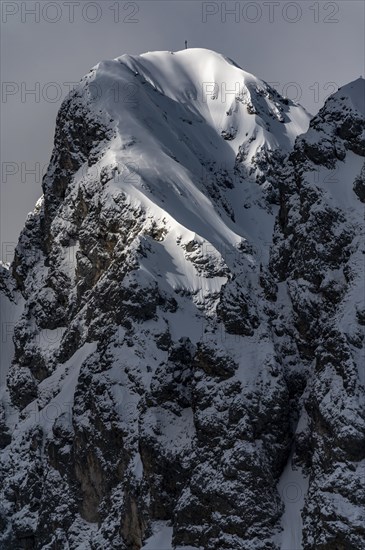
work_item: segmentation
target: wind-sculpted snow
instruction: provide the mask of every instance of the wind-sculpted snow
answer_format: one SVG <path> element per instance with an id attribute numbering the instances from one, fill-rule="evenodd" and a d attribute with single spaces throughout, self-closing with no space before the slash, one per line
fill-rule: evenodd
<path id="1" fill-rule="evenodd" d="M 56 122 L 54 152 L 43 185 L 43 197 L 27 220 L 12 264 L 0 283 L 8 318 L 11 320 L 5 366 L 9 373 L 1 390 L 0 447 L 1 447 L 0 545 L 2 548 L 147 550 L 361 549 L 365 537 L 361 526 L 361 468 L 364 462 L 361 351 L 363 342 L 364 306 L 360 304 L 363 159 L 360 106 L 363 79 L 345 87 L 330 99 L 312 122 L 302 109 L 221 55 L 199 48 L 180 52 L 149 52 L 97 64 L 63 103 Z M 300 494 L 293 507 L 288 496 L 293 485 Z"/>

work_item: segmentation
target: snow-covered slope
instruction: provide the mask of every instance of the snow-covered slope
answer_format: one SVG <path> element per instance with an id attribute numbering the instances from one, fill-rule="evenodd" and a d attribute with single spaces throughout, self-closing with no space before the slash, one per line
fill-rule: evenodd
<path id="1" fill-rule="evenodd" d="M 359 283 L 349 272 L 359 266 L 360 199 L 363 194 L 361 116 L 357 95 L 343 89 L 328 101 L 303 137 L 294 138 L 309 128 L 309 114 L 224 57 L 204 49 L 124 56 L 96 65 L 64 102 L 57 117 L 54 151 L 43 184 L 44 196 L 28 218 L 4 284 L 5 294 L 18 302 L 21 315 L 14 329 L 14 354 L 5 389 L 1 463 L 2 491 L 0 541 L 4 548 L 91 548 L 138 550 L 164 544 L 180 549 L 229 550 L 285 549 L 296 540 L 305 550 L 334 548 L 330 544 L 361 544 L 359 497 L 351 498 L 334 535 L 330 515 L 317 528 L 314 501 L 321 502 L 339 466 L 334 461 L 328 474 L 319 466 L 324 455 L 310 444 L 312 435 L 323 447 L 337 444 L 333 426 L 322 442 L 315 397 L 323 394 L 325 413 L 329 376 L 315 376 L 324 357 L 325 330 L 334 323 L 342 335 L 352 325 L 354 348 L 348 351 L 354 364 L 358 359 L 360 313 L 350 311 Z M 353 395 L 335 385 L 346 409 L 339 421 L 346 445 L 352 439 L 357 450 L 341 458 L 355 463 L 341 468 L 356 493 L 359 489 L 351 472 L 361 466 L 360 432 L 362 419 L 354 408 L 361 390 L 354 370 Z M 342 182 L 327 188 L 327 171 L 338 169 Z M 333 316 L 332 295 L 340 300 L 343 313 Z M 300 495 L 291 508 L 290 488 L 299 484 Z M 357 426 L 350 432 L 348 417 L 352 414 Z M 340 485 L 334 480 L 337 494 L 343 498 Z M 356 177 L 355 192 L 347 180 Z"/>
<path id="2" fill-rule="evenodd" d="M 234 63 L 217 53 L 201 49 L 192 49 L 179 52 L 158 52 L 134 56 L 123 56 L 114 60 L 100 63 L 83 79 L 77 92 L 81 102 L 89 100 L 95 113 L 104 124 L 112 128 L 113 138 L 108 140 L 108 147 L 99 147 L 98 160 L 93 170 L 104 171 L 108 179 L 112 174 L 115 187 L 121 185 L 137 203 L 171 216 L 176 221 L 205 238 L 214 239 L 214 245 L 231 247 L 241 241 L 242 233 L 252 228 L 242 217 L 242 192 L 238 198 L 235 191 L 214 188 L 211 173 L 221 172 L 224 187 L 232 187 L 233 181 L 241 173 L 254 179 L 267 170 L 271 152 L 279 148 L 281 152 L 290 149 L 296 136 L 308 129 L 309 117 L 303 108 L 283 99 L 264 82 L 238 68 Z M 237 219 L 238 228 L 225 220 L 220 220 L 222 205 L 227 208 L 226 216 Z M 74 177 L 76 181 L 85 176 L 83 170 Z M 246 192 L 247 198 L 255 194 L 255 190 Z"/>
<path id="3" fill-rule="evenodd" d="M 136 56 L 122 56 L 115 61 L 132 70 L 138 80 L 146 81 L 159 93 L 184 107 L 191 116 L 198 115 L 219 136 L 224 135 L 228 142 L 228 151 L 220 145 L 217 155 L 219 160 L 231 160 L 230 153 L 237 155 L 240 146 L 251 139 L 255 142 L 250 148 L 249 158 L 263 146 L 270 150 L 277 147 L 286 148 L 292 145 L 296 136 L 306 130 L 308 125 L 308 115 L 302 107 L 282 98 L 267 84 L 251 74 L 244 71 L 233 62 L 220 54 L 205 49 L 191 49 L 178 52 L 154 52 Z M 118 71 L 114 62 L 96 66 L 96 79 L 108 76 L 109 71 Z M 198 128 L 194 127 L 194 139 L 202 138 Z"/>

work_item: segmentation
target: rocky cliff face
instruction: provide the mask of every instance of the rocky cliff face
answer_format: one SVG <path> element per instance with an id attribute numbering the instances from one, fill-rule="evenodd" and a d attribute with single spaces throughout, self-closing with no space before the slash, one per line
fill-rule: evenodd
<path id="1" fill-rule="evenodd" d="M 285 283 L 292 307 L 296 343 L 300 359 L 308 370 L 302 416 L 294 440 L 294 460 L 304 465 L 309 470 L 309 486 L 303 513 L 303 548 L 361 548 L 364 544 L 364 460 L 365 454 L 364 363 L 361 357 L 364 349 L 364 322 L 363 317 L 364 299 L 363 274 L 364 234 L 362 194 L 365 149 L 364 134 L 364 80 L 360 79 L 340 89 L 329 99 L 310 124 L 310 130 L 303 136 L 299 137 L 284 169 L 280 192 L 280 211 L 277 219 L 270 265 L 276 279 Z"/>
<path id="2" fill-rule="evenodd" d="M 361 299 L 364 167 L 363 80 L 355 81 L 330 98 L 302 137 L 309 121 L 303 109 L 282 98 L 266 84 L 217 54 L 200 49 L 175 53 L 161 52 L 103 62 L 90 72 L 64 102 L 58 116 L 53 155 L 43 183 L 43 197 L 27 220 L 10 270 L 4 270 L 1 289 L 7 323 L 5 365 L 8 374 L 1 390 L 0 431 L 1 467 L 0 544 L 2 548 L 161 550 L 358 549 L 364 545 L 363 514 L 364 433 L 362 352 L 365 315 Z"/>

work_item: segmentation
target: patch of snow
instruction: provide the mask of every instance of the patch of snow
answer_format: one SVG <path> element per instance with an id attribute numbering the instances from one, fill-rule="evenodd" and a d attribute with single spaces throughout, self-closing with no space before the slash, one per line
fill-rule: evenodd
<path id="1" fill-rule="evenodd" d="M 308 490 L 309 480 L 304 474 L 301 468 L 292 466 L 292 455 L 290 457 L 278 484 L 278 489 L 285 507 L 282 519 L 282 531 L 277 537 L 275 541 L 280 544 L 280 550 L 302 550 L 302 521 L 301 512 L 304 506 L 304 500 Z"/>

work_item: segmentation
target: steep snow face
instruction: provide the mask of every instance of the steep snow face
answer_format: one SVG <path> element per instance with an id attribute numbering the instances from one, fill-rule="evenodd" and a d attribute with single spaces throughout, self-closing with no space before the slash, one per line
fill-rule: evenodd
<path id="1" fill-rule="evenodd" d="M 359 393 L 356 368 L 361 340 L 357 324 L 365 319 L 359 304 L 354 313 L 350 306 L 359 284 L 353 272 L 360 253 L 351 219 L 363 197 L 361 113 L 348 103 L 346 114 L 328 103 L 285 157 L 295 135 L 308 127 L 307 113 L 222 56 L 204 49 L 126 56 L 96 65 L 64 102 L 58 114 L 54 150 L 43 185 L 44 196 L 26 222 L 4 290 L 22 294 L 14 334 L 14 350 L 0 422 L 0 546 L 9 547 L 140 550 L 159 546 L 212 550 L 276 550 L 300 543 L 305 550 L 333 548 L 334 540 L 361 548 L 361 534 L 347 535 L 358 526 L 360 493 L 355 477 L 363 459 L 360 442 L 361 415 L 355 412 Z M 334 538 L 329 504 L 319 534 L 314 500 L 327 502 L 331 478 L 341 499 L 351 499 L 352 518 L 343 514 Z M 322 177 L 338 167 L 347 190 L 346 201 L 341 204 L 341 182 L 330 188 Z M 300 485 L 301 495 L 293 508 L 285 498 L 293 485 Z M 329 474 L 322 469 L 331 446 L 339 448 Z M 327 388 L 345 407 L 342 415 L 333 410 Z M 332 386 L 327 363 L 331 353 L 337 374 Z M 351 413 L 356 416 L 355 429 L 346 431 Z M 334 314 L 331 299 L 341 305 L 341 315 Z M 346 477 L 354 496 L 342 489 Z M 311 452 L 311 428 L 315 438 L 315 452 Z M 338 333 L 325 337 L 332 324 Z M 342 328 L 352 321 L 349 336 Z"/>
<path id="2" fill-rule="evenodd" d="M 77 92 L 82 99 L 90 102 L 94 113 L 113 129 L 113 138 L 101 144 L 95 154 L 96 163 L 89 173 L 104 172 L 113 176 L 114 193 L 123 188 L 135 204 L 141 204 L 155 216 L 162 217 L 176 228 L 176 237 L 196 234 L 203 242 L 208 241 L 218 250 L 227 249 L 232 254 L 241 243 L 246 241 L 264 257 L 272 230 L 273 217 L 264 211 L 261 197 L 266 191 L 251 185 L 257 178 L 268 187 L 268 171 L 272 152 L 280 150 L 281 154 L 290 148 L 296 136 L 307 129 L 310 118 L 303 108 L 283 99 L 264 82 L 239 68 L 230 60 L 217 53 L 202 49 L 192 49 L 179 52 L 154 52 L 136 56 L 125 55 L 112 61 L 101 62 L 83 79 Z M 212 173 L 221 175 L 219 187 L 213 185 Z M 85 174 L 84 168 L 74 179 L 75 188 Z"/>
<path id="3" fill-rule="evenodd" d="M 241 145 L 251 140 L 255 142 L 248 153 L 249 161 L 261 146 L 270 150 L 279 147 L 287 149 L 292 145 L 296 136 L 308 129 L 309 116 L 302 107 L 282 98 L 279 94 L 266 83 L 237 66 L 234 62 L 218 53 L 204 49 L 197 48 L 174 52 L 153 52 L 135 56 L 122 56 L 116 60 L 132 69 L 136 76 L 145 80 L 160 93 L 183 106 L 190 115 L 196 114 L 220 136 L 224 136 L 232 153 L 237 154 Z M 217 155 L 231 153 L 224 150 Z M 96 69 L 103 71 L 103 64 Z"/>
<path id="4" fill-rule="evenodd" d="M 309 122 L 309 116 L 302 107 L 284 99 L 264 82 L 239 68 L 230 60 L 217 53 L 202 49 L 191 49 L 178 52 L 154 52 L 136 56 L 125 55 L 112 61 L 100 62 L 83 81 L 83 95 L 86 91 L 92 96 L 95 112 L 99 110 L 109 115 L 116 129 L 116 139 L 109 153 L 118 162 L 120 158 L 120 150 L 129 148 L 139 174 L 147 181 L 147 173 L 153 173 L 164 179 L 172 172 L 179 174 L 180 178 L 203 178 L 201 163 L 212 163 L 212 151 L 214 151 L 214 166 L 224 170 L 230 170 L 237 164 L 251 174 L 262 173 L 255 160 L 278 148 L 285 151 L 289 149 L 297 135 L 307 130 Z"/>
<path id="5" fill-rule="evenodd" d="M 197 158 L 191 159 L 191 150 L 194 156 L 211 157 L 210 150 L 214 149 L 217 163 L 232 164 L 240 149 L 245 145 L 245 162 L 250 163 L 254 155 L 261 150 L 289 149 L 297 135 L 307 130 L 310 117 L 303 108 L 283 98 L 266 83 L 241 69 L 230 60 L 215 52 L 203 49 L 191 49 L 177 52 L 153 52 L 137 56 L 124 55 L 113 61 L 100 62 L 92 71 L 88 77 L 99 97 L 96 104 L 105 109 L 121 124 L 121 134 L 126 136 L 127 122 L 124 116 L 125 110 L 134 120 L 133 135 L 139 136 L 138 130 L 142 130 L 144 136 L 153 129 L 153 141 L 156 146 L 163 146 L 167 153 L 171 147 L 180 163 L 192 170 Z M 157 119 L 153 116 L 157 109 Z"/>

